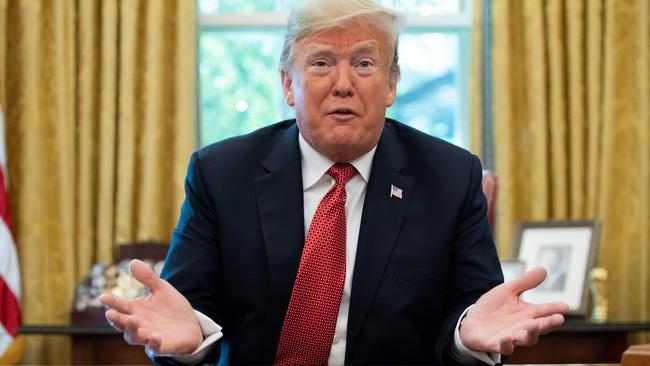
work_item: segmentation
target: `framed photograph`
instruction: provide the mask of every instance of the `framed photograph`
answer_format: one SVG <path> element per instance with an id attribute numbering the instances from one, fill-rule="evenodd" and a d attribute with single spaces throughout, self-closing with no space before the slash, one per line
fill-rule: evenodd
<path id="1" fill-rule="evenodd" d="M 533 303 L 563 301 L 569 305 L 569 315 L 586 316 L 589 291 L 588 276 L 596 261 L 600 230 L 600 224 L 595 221 L 554 221 L 552 222 L 522 222 L 517 225 L 515 234 L 514 247 L 514 257 L 525 263 L 526 271 L 539 266 L 547 269 L 547 278 L 540 286 L 523 294 L 521 299 Z"/>

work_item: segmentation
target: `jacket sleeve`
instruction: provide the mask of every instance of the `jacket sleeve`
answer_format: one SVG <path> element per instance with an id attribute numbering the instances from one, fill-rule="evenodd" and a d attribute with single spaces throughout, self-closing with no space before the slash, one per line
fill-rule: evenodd
<path id="1" fill-rule="evenodd" d="M 194 309 L 206 315 L 218 324 L 223 326 L 222 311 L 223 304 L 220 285 L 221 269 L 219 251 L 219 229 L 217 225 L 217 214 L 213 199 L 206 188 L 203 178 L 201 163 L 198 153 L 194 153 L 191 157 L 185 182 L 185 199 L 182 205 L 180 217 L 177 225 L 173 232 L 172 241 L 161 276 L 169 282 L 188 299 Z M 216 363 L 220 357 L 221 340 L 200 363 Z M 179 363 L 167 357 L 155 357 L 152 361 L 157 364 L 179 365 Z"/>
<path id="2" fill-rule="evenodd" d="M 459 216 L 454 234 L 450 271 L 446 288 L 445 301 L 446 316 L 443 321 L 436 344 L 436 353 L 439 363 L 447 365 L 455 365 L 460 363 L 452 359 L 450 350 L 453 340 L 455 328 L 459 318 L 466 308 L 475 303 L 481 295 L 504 281 L 494 242 L 491 236 L 486 214 L 487 210 L 487 202 L 481 186 L 482 172 L 480 161 L 476 156 L 472 156 L 471 169 L 465 202 Z M 477 364 L 483 364 L 477 360 Z"/>

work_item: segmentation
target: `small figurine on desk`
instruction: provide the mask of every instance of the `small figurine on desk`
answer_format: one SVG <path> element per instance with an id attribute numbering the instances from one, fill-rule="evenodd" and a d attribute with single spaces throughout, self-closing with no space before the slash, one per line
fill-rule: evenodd
<path id="1" fill-rule="evenodd" d="M 601 267 L 596 267 L 591 270 L 589 278 L 590 278 L 590 288 L 592 295 L 593 303 L 593 307 L 591 319 L 593 323 L 605 323 L 608 319 L 608 306 L 607 289 L 608 271 Z"/>

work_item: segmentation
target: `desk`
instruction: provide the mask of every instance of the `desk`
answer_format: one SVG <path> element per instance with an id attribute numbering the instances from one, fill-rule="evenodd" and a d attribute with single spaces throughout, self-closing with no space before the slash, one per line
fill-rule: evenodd
<path id="1" fill-rule="evenodd" d="M 58 335 L 71 336 L 72 342 L 72 364 L 77 365 L 96 365 L 151 364 L 151 362 L 146 356 L 142 346 L 129 346 L 123 338 L 121 334 L 106 324 L 95 326 L 63 326 L 41 325 L 32 325 L 24 326 L 19 329 L 19 333 L 23 335 Z"/>
<path id="2" fill-rule="evenodd" d="M 508 360 L 509 364 L 560 363 L 579 363 L 583 364 L 598 363 L 620 363 L 621 356 L 628 346 L 627 341 L 628 334 L 641 331 L 650 331 L 650 323 L 632 322 L 622 322 L 602 324 L 596 324 L 588 322 L 575 320 L 568 320 L 564 325 L 555 331 L 539 338 L 539 342 L 533 347 L 517 347 L 514 353 Z"/>
<path id="3" fill-rule="evenodd" d="M 560 364 L 575 363 L 580 364 L 619 363 L 622 354 L 628 346 L 627 341 L 628 334 L 640 331 L 650 331 L 650 323 L 622 323 L 594 324 L 582 321 L 569 321 L 553 333 L 540 337 L 538 344 L 528 348 L 521 347 L 516 349 L 514 354 L 508 360 L 508 364 Z M 102 364 L 106 365 L 125 364 L 151 364 L 141 346 L 130 346 L 124 342 L 122 335 L 105 323 L 104 325 L 82 326 L 68 326 L 30 325 L 21 327 L 18 333 L 26 335 L 68 335 L 72 337 L 72 364 Z"/>

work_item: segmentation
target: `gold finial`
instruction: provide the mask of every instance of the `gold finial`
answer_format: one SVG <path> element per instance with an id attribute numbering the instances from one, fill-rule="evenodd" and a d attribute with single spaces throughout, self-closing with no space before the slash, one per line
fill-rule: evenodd
<path id="1" fill-rule="evenodd" d="M 589 276 L 590 282 L 590 286 L 593 302 L 593 308 L 591 318 L 592 322 L 597 323 L 605 323 L 608 319 L 608 297 L 607 290 L 608 272 L 605 268 L 597 267 L 592 269 Z"/>

